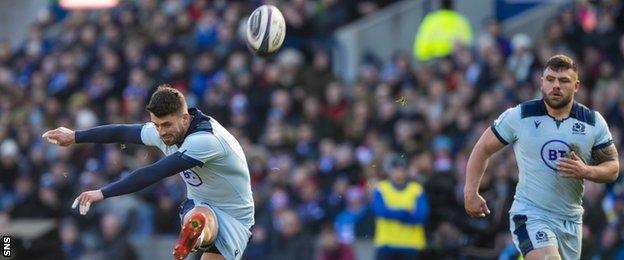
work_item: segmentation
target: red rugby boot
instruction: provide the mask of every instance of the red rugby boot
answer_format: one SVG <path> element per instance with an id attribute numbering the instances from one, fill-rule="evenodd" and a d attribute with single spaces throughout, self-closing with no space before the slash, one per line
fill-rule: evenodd
<path id="1" fill-rule="evenodd" d="M 189 217 L 183 225 L 179 235 L 179 239 L 176 244 L 173 251 L 174 259 L 177 260 L 181 260 L 186 258 L 188 254 L 198 247 L 197 243 L 203 231 L 206 222 L 206 218 L 204 214 L 200 212 L 195 212 Z"/>

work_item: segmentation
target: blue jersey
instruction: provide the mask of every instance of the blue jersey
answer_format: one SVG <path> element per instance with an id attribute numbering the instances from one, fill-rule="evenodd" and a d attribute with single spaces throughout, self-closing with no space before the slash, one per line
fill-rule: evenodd
<path id="1" fill-rule="evenodd" d="M 592 150 L 603 148 L 612 144 L 612 138 L 604 118 L 598 112 L 593 111 L 574 101 L 569 117 L 559 122 L 548 114 L 543 100 L 532 100 L 507 110 L 492 124 L 491 129 L 498 139 L 505 144 L 512 144 L 517 162 L 519 173 L 519 179 L 510 213 L 540 212 L 568 219 L 580 220 L 583 213 L 582 203 L 583 187 L 583 180 L 563 178 L 559 176 L 556 170 L 556 165 L 559 158 L 569 155 L 570 151 L 574 149 L 576 154 L 589 164 Z"/>
<path id="2" fill-rule="evenodd" d="M 188 131 L 182 143 L 169 146 L 163 143 L 153 123 L 144 124 L 141 130 L 141 140 L 145 145 L 156 146 L 167 155 L 179 152 L 183 159 L 193 161 L 197 166 L 179 173 L 186 184 L 188 198 L 200 203 L 204 202 L 223 211 L 239 221 L 249 229 L 254 223 L 254 206 L 250 182 L 250 176 L 245 156 L 242 148 L 236 139 L 221 125 L 214 119 L 202 114 L 198 109 L 188 109 L 193 118 Z"/>

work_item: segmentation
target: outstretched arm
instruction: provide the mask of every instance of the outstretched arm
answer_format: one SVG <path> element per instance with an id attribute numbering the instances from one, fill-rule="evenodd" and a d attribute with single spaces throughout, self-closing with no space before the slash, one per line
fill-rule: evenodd
<path id="1" fill-rule="evenodd" d="M 147 187 L 152 184 L 160 180 L 199 165 L 194 161 L 186 159 L 182 153 L 176 152 L 175 154 L 169 155 L 153 164 L 140 168 L 125 177 L 107 185 L 101 189 L 104 198 L 112 197 L 132 193 Z"/>
<path id="2" fill-rule="evenodd" d="M 135 192 L 145 188 L 160 180 L 201 164 L 199 161 L 190 159 L 182 153 L 178 152 L 166 157 L 153 164 L 137 169 L 127 176 L 107 185 L 100 190 L 88 191 L 83 193 L 76 198 L 73 207 L 80 204 L 80 212 L 84 215 L 88 210 L 91 204 L 107 198 Z"/>
<path id="3" fill-rule="evenodd" d="M 500 138 L 495 135 L 491 128 L 488 128 L 482 135 L 473 149 L 467 164 L 465 185 L 464 190 L 465 209 L 468 214 L 473 217 L 483 217 L 490 212 L 484 199 L 478 194 L 481 179 L 488 164 L 489 158 L 496 152 L 502 149 L 505 144 Z"/>
<path id="4" fill-rule="evenodd" d="M 85 130 L 74 131 L 70 129 L 63 127 L 48 131 L 41 136 L 45 138 L 52 143 L 62 146 L 68 146 L 75 143 L 124 143 L 143 144 L 141 137 L 142 124 L 112 124 L 110 125 L 104 125 Z"/>

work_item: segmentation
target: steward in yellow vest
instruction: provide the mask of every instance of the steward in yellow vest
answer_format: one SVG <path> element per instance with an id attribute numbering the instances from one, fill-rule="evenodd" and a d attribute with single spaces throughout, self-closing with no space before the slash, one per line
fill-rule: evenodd
<path id="1" fill-rule="evenodd" d="M 434 11 L 426 15 L 420 25 L 414 41 L 413 52 L 415 57 L 421 61 L 426 61 L 434 58 L 438 58 L 446 56 L 452 53 L 455 44 L 458 43 L 469 46 L 472 42 L 473 38 L 471 25 L 467 19 L 461 14 L 452 9 L 452 1 L 446 0 L 442 0 L 442 9 Z"/>
<path id="2" fill-rule="evenodd" d="M 422 185 L 416 182 L 407 180 L 406 163 L 402 158 L 392 158 L 385 168 L 389 173 L 389 179 L 379 183 L 374 192 L 373 199 L 373 208 L 375 215 L 375 232 L 374 243 L 377 249 L 377 259 L 418 259 L 421 251 L 425 249 L 427 245 L 424 224 L 427 220 L 429 209 L 429 205 L 427 196 Z"/>

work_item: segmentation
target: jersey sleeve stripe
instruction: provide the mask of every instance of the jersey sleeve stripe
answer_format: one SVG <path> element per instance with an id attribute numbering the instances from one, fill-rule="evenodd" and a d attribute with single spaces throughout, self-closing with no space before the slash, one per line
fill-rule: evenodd
<path id="1" fill-rule="evenodd" d="M 499 134 L 494 125 L 493 123 L 490 128 L 496 137 L 497 137 L 499 141 L 505 145 L 509 144 L 509 142 L 508 142 Z"/>
<path id="2" fill-rule="evenodd" d="M 613 144 L 613 140 L 610 140 L 606 142 L 595 146 L 593 148 L 592 146 L 592 151 L 604 148 L 612 144 Z"/>
<path id="3" fill-rule="evenodd" d="M 202 166 L 203 164 L 201 161 L 184 154 L 185 151 L 186 153 L 186 150 L 183 152 L 178 151 L 173 154 L 184 160 L 196 166 Z"/>

